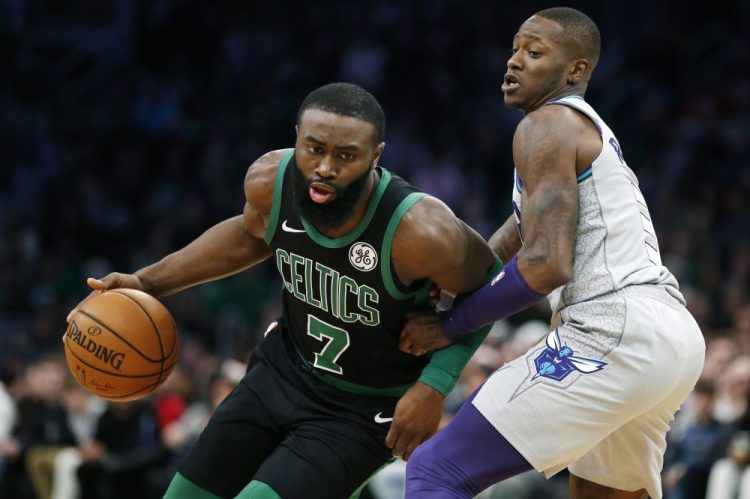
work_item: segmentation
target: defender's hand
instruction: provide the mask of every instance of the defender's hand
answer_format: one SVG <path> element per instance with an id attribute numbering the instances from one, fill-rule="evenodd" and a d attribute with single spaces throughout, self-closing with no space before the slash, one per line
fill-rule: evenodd
<path id="1" fill-rule="evenodd" d="M 133 274 L 125 274 L 113 272 L 101 279 L 88 278 L 86 282 L 93 290 L 89 295 L 76 305 L 76 306 L 67 316 L 66 321 L 69 323 L 74 315 L 83 303 L 95 295 L 111 289 L 122 288 L 129 288 L 143 291 L 144 287 L 139 277 Z"/>
<path id="2" fill-rule="evenodd" d="M 443 411 L 444 396 L 433 388 L 418 381 L 402 396 L 396 406 L 394 418 L 386 439 L 386 445 L 392 449 L 393 456 L 408 460 L 415 448 L 434 434 L 437 430 Z"/>
<path id="3" fill-rule="evenodd" d="M 437 350 L 445 347 L 451 344 L 452 340 L 445 336 L 442 331 L 438 315 L 434 312 L 430 310 L 411 310 L 406 317 L 406 322 L 400 336 L 399 345 L 399 349 L 404 352 L 417 356 L 421 356 L 429 351 Z"/>

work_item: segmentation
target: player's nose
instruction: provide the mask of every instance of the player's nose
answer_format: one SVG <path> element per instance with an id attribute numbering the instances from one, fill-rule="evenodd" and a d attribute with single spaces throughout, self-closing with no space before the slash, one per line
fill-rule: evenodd
<path id="1" fill-rule="evenodd" d="M 335 178 L 336 174 L 334 166 L 332 159 L 328 154 L 322 157 L 315 170 L 315 172 L 319 177 L 328 179 Z"/>
<path id="2" fill-rule="evenodd" d="M 506 63 L 507 68 L 511 70 L 516 70 L 521 69 L 522 66 L 520 61 L 520 57 L 519 55 L 520 51 L 516 52 L 510 56 Z"/>

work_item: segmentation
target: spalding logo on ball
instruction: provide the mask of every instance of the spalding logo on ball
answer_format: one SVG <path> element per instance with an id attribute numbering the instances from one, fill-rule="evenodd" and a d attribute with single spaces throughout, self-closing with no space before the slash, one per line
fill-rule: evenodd
<path id="1" fill-rule="evenodd" d="M 175 366 L 179 355 L 179 341 L 173 319 L 165 306 L 149 294 L 133 289 L 115 289 L 95 295 L 81 304 L 69 323 L 64 337 L 65 351 L 68 366 L 78 382 L 91 393 L 112 401 L 126 401 L 139 399 L 151 393 L 167 379 Z"/>

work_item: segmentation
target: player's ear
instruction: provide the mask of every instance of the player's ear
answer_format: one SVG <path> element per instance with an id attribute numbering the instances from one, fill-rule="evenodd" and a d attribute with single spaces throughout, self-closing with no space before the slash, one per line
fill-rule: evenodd
<path id="1" fill-rule="evenodd" d="M 590 64 L 587 59 L 577 59 L 570 62 L 568 69 L 567 82 L 570 85 L 574 85 L 587 76 L 589 72 Z"/>
<path id="2" fill-rule="evenodd" d="M 385 142 L 380 142 L 376 147 L 373 156 L 373 160 L 370 167 L 374 167 L 378 165 L 379 158 L 381 157 L 385 147 Z"/>
<path id="3" fill-rule="evenodd" d="M 295 130 L 295 135 L 298 135 L 299 131 L 299 126 L 297 123 L 294 128 Z"/>

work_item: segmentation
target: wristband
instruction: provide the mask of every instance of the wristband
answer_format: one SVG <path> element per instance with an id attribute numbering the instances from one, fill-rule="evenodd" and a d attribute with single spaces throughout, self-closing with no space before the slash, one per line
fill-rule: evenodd
<path id="1" fill-rule="evenodd" d="M 517 264 L 517 258 L 514 256 L 505 267 L 492 281 L 463 299 L 456 302 L 450 310 L 440 313 L 440 319 L 443 332 L 450 339 L 455 340 L 483 326 L 514 314 L 529 307 L 545 296 L 531 288 L 520 273 Z"/>

